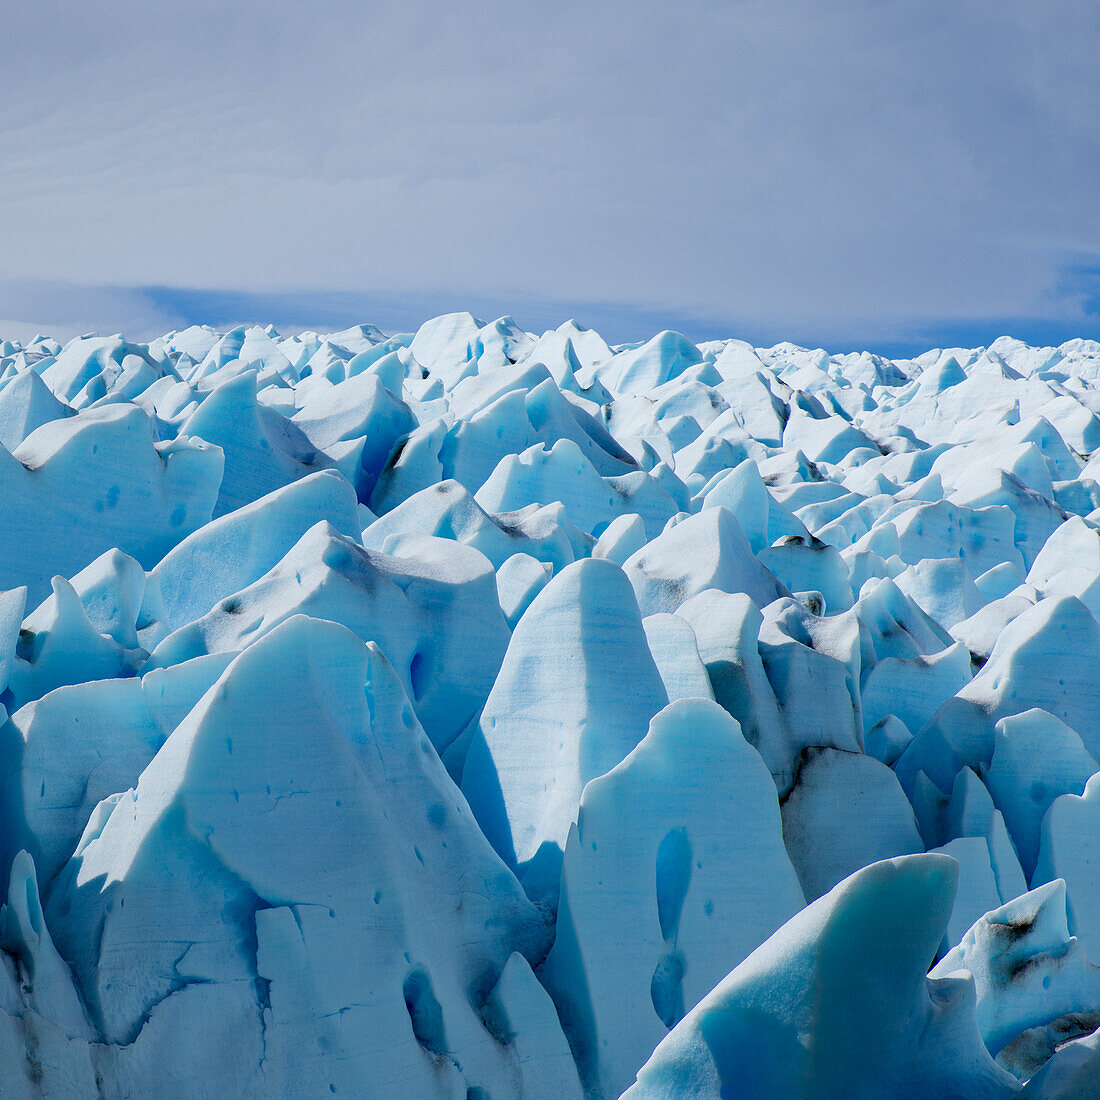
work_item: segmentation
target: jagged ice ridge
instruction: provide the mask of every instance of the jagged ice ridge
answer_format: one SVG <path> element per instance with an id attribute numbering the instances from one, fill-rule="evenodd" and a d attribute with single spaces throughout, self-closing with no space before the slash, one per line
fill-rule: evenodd
<path id="1" fill-rule="evenodd" d="M 644 1100 L 740 1097 L 1096 1097 L 1100 1088 L 1100 343 L 1034 348 L 1004 337 L 987 348 L 934 350 L 910 360 L 661 335 L 617 347 L 572 321 L 541 335 L 455 313 L 394 336 L 367 325 L 327 334 L 193 327 L 141 345 L 118 336 L 0 342 L 0 884 L 0 1095 L 7 1097 L 297 1097 Z"/>

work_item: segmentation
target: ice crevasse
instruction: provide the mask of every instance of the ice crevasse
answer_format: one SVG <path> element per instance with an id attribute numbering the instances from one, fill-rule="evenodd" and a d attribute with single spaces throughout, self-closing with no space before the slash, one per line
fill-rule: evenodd
<path id="1" fill-rule="evenodd" d="M 662 334 L 617 346 L 572 320 L 543 334 L 459 312 L 399 334 L 364 325 L 327 333 L 193 326 L 141 344 L 118 335 L 0 342 L 0 483 L 6 533 L 0 578 L 0 1096 L 680 1100 L 697 1097 L 1094 1097 L 1100 1093 L 1100 343 L 1034 348 L 1009 338 L 902 359 Z"/>

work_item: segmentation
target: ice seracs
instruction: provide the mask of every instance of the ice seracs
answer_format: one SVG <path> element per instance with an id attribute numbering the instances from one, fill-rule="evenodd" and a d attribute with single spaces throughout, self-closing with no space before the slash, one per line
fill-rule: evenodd
<path id="1" fill-rule="evenodd" d="M 585 784 L 612 769 L 644 738 L 651 717 L 668 702 L 666 689 L 650 652 L 634 592 L 621 568 L 606 560 L 587 559 L 567 567 L 542 590 L 519 621 L 469 745 L 462 774 L 462 788 L 481 827 L 507 864 L 517 869 L 533 895 L 556 903 L 561 862 L 570 827 L 575 821 Z"/>
<path id="2" fill-rule="evenodd" d="M 242 1092 L 327 1089 L 331 1082 L 365 1096 L 471 1074 L 470 1085 L 503 1072 L 510 1054 L 484 1027 L 470 998 L 489 994 L 514 949 L 539 959 L 547 933 L 544 923 L 486 842 L 420 728 L 399 681 L 382 654 L 336 624 L 296 617 L 272 631 L 235 660 L 92 835 L 88 831 L 52 896 L 50 911 L 96 1024 L 113 1043 L 166 1043 L 170 1035 L 145 1026 L 167 1014 L 176 1027 L 197 1027 L 209 1011 L 234 1024 L 236 1042 L 257 1057 L 239 1057 L 233 1081 Z M 254 704 L 282 684 L 278 723 Z M 142 931 L 156 912 L 166 935 L 152 944 Z M 224 1073 L 215 1053 L 192 1073 Z M 89 920 L 102 927 L 94 945 L 83 932 Z M 192 884 L 186 895 L 177 886 L 181 875 Z"/>
<path id="3" fill-rule="evenodd" d="M 514 318 L 452 313 L 400 334 L 365 325 L 285 335 L 270 325 L 192 326 L 141 344 L 121 335 L 0 342 L 0 989 L 0 1094 L 7 1096 L 412 1096 L 445 1100 L 728 1096 L 1093 1096 L 1100 1067 L 1097 660 L 1100 654 L 1100 344 L 1084 339 L 1039 349 L 1005 337 L 984 348 L 943 348 L 905 359 L 662 333 L 617 345 L 575 322 L 530 333 Z"/>
<path id="4" fill-rule="evenodd" d="M 804 909 L 736 968 L 663 1040 L 624 1096 L 630 1100 L 694 1097 L 854 1096 L 943 1095 L 1006 1097 L 1017 1091 L 1015 1079 L 998 1067 L 984 1045 L 974 1021 L 975 989 L 970 974 L 931 979 L 927 975 L 952 904 L 956 875 L 954 862 L 945 856 L 923 855 L 872 864 Z"/>
<path id="5" fill-rule="evenodd" d="M 12 454 L 0 449 L 0 489 L 7 508 L 7 550 L 0 565 L 0 583 L 7 587 L 26 586 L 35 604 L 48 594 L 52 575 L 72 576 L 102 552 L 116 547 L 150 568 L 171 548 L 211 519 L 224 467 L 224 454 L 212 443 L 180 436 L 163 444 L 156 441 L 147 415 L 124 402 L 42 425 L 21 442 Z"/>
<path id="6" fill-rule="evenodd" d="M 624 1091 L 659 1040 L 730 970 L 805 904 L 784 845 L 776 791 L 763 760 L 745 741 L 735 721 L 715 703 L 704 699 L 681 699 L 655 715 L 643 740 L 618 766 L 586 785 L 565 852 L 555 942 L 542 974 L 557 1003 L 590 1096 L 613 1097 Z"/>

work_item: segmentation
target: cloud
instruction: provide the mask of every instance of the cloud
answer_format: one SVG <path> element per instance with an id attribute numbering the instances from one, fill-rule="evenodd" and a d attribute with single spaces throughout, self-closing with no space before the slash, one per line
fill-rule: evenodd
<path id="1" fill-rule="evenodd" d="M 13 279 L 0 277 L 0 325 L 0 339 L 29 338 L 39 332 L 63 341 L 94 330 L 103 334 L 121 332 L 134 339 L 149 340 L 162 333 L 191 323 L 186 312 L 176 307 L 168 299 L 159 299 L 143 288 L 98 286 L 59 280 Z"/>
<path id="2" fill-rule="evenodd" d="M 1096 327 L 1065 275 L 1100 254 L 1099 86 L 1093 74 L 1097 34 L 1092 1 L 1056 0 L 1040 9 L 1014 0 L 812 2 L 808 0 L 530 5 L 321 2 L 314 5 L 110 2 L 76 7 L 44 0 L 7 16 L 6 97 L 0 107 L 0 231 L 7 279 L 120 287 L 210 288 L 258 294 L 594 304 L 767 331 L 818 331 L 843 336 L 1015 317 Z"/>
<path id="3" fill-rule="evenodd" d="M 569 317 L 597 330 L 613 344 L 644 340 L 666 327 L 678 330 L 696 342 L 737 336 L 763 348 L 784 340 L 836 352 L 868 350 L 893 357 L 910 357 L 933 347 L 976 347 L 989 345 L 1000 335 L 1010 335 L 1037 346 L 1058 344 L 1098 329 L 1100 318 L 1100 267 L 1080 267 L 1065 272 L 1057 298 L 1081 304 L 1077 314 L 955 318 L 937 321 L 882 317 L 766 323 L 756 318 L 709 315 L 698 310 L 651 309 L 632 303 L 467 293 L 369 293 L 327 290 L 286 292 L 242 291 L 213 288 L 191 289 L 164 286 L 100 287 L 23 281 L 16 288 L 0 279 L 0 301 L 16 302 L 19 318 L 36 317 L 35 324 L 0 320 L 0 339 L 28 340 L 40 331 L 63 341 L 81 333 L 122 331 L 132 339 L 144 340 L 192 324 L 208 324 L 223 330 L 238 324 L 275 324 L 285 335 L 306 329 L 327 332 L 369 320 L 389 332 L 414 331 L 425 318 L 465 309 L 486 320 L 510 313 L 527 330 L 539 333 Z"/>

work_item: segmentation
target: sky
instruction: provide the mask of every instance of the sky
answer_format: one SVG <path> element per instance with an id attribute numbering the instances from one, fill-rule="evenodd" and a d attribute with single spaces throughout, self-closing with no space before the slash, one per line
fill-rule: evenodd
<path id="1" fill-rule="evenodd" d="M 712 0 L 526 3 L 197 0 L 42 0 L 0 4 L 0 317 L 64 331 L 124 331 L 138 339 L 198 321 L 331 328 L 367 320 L 400 332 L 437 313 L 466 308 L 488 320 L 506 313 L 536 332 L 574 317 L 616 341 L 641 339 L 670 326 L 697 340 L 736 335 L 763 347 L 785 339 L 834 350 L 920 351 L 923 347 L 985 344 L 1004 332 L 1039 344 L 1100 335 L 1100 12 L 1097 0 Z"/>

